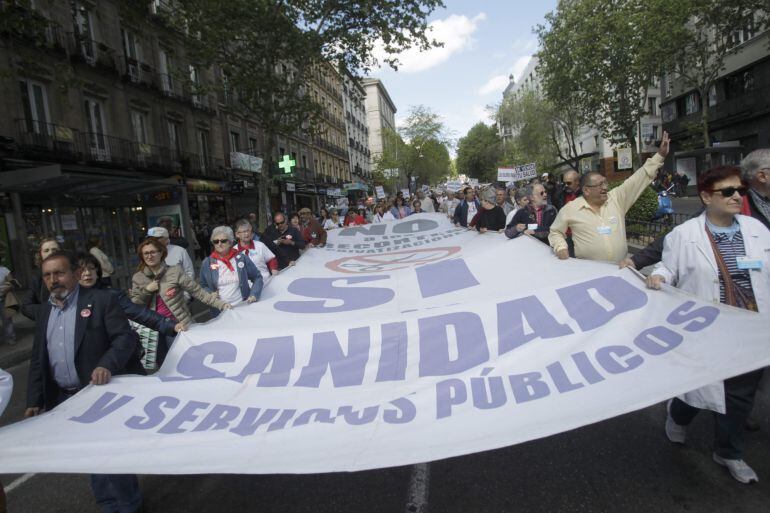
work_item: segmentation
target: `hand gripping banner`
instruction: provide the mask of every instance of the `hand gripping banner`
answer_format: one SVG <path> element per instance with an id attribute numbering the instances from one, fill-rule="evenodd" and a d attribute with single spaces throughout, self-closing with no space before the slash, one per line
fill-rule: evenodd
<path id="1" fill-rule="evenodd" d="M 558 433 L 639 409 L 715 381 L 768 365 L 770 317 L 702 301 L 670 288 L 663 291 L 648 291 L 637 274 L 608 263 L 556 259 L 548 247 L 526 236 L 510 241 L 500 233 L 479 233 L 456 228 L 438 214 L 420 214 L 401 221 L 332 231 L 327 247 L 310 249 L 296 265 L 271 280 L 258 303 L 237 307 L 178 336 L 160 372 L 148 377 L 121 376 L 102 386 L 90 386 L 46 414 L 0 429 L 0 473 L 43 472 L 78 472 L 168 474 L 219 473 L 309 473 L 363 470 L 429 461 L 502 447 Z"/>

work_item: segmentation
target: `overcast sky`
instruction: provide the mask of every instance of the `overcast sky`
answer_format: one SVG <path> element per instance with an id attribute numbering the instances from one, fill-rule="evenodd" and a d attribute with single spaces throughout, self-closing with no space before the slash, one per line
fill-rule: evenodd
<path id="1" fill-rule="evenodd" d="M 400 57 L 401 64 L 397 73 L 388 68 L 373 71 L 370 75 L 381 79 L 398 109 L 396 116 L 397 124 L 403 121 L 412 105 L 425 105 L 442 116 L 446 125 L 455 132 L 457 138 L 464 136 L 470 127 L 479 121 L 491 122 L 484 108 L 500 101 L 511 72 L 518 79 L 537 47 L 537 38 L 531 29 L 543 21 L 546 13 L 555 9 L 557 0 L 445 0 L 446 8 L 436 11 L 431 17 L 432 37 L 445 43 L 443 47 L 420 53 L 408 51 Z"/>

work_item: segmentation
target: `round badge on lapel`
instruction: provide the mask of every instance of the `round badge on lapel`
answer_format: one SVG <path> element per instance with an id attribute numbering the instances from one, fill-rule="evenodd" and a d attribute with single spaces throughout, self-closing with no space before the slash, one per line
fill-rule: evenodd
<path id="1" fill-rule="evenodd" d="M 237 268 L 243 268 L 245 264 L 243 263 L 245 262 L 238 262 L 237 266 L 239 267 Z"/>
<path id="2" fill-rule="evenodd" d="M 92 313 L 90 309 L 86 308 L 82 310 L 81 309 L 80 315 L 81 317 L 86 318 L 90 317 Z"/>

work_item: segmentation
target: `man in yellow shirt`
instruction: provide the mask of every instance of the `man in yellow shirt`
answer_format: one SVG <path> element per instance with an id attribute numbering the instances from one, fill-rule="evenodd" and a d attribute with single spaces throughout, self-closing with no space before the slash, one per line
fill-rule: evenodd
<path id="1" fill-rule="evenodd" d="M 670 140 L 667 132 L 663 132 L 661 143 L 658 152 L 621 185 L 609 192 L 606 177 L 593 171 L 581 177 L 582 196 L 562 207 L 550 228 L 548 240 L 556 255 L 561 259 L 569 258 L 566 232 L 570 228 L 575 247 L 575 257 L 584 259 L 617 262 L 626 257 L 627 249 L 625 222 L 625 215 L 646 188 L 655 178 L 669 151 Z"/>

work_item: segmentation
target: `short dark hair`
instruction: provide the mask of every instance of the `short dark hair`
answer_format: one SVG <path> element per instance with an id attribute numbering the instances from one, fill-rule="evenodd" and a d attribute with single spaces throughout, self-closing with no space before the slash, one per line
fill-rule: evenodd
<path id="1" fill-rule="evenodd" d="M 97 258 L 91 254 L 84 252 L 80 252 L 75 255 L 78 262 L 79 267 L 91 265 L 95 268 L 98 279 L 101 279 L 103 275 L 103 272 L 101 264 Z"/>
<path id="2" fill-rule="evenodd" d="M 742 186 L 746 186 L 746 182 L 741 175 L 741 169 L 736 166 L 718 166 L 702 172 L 698 177 L 697 182 L 697 189 L 698 193 L 710 191 L 715 183 L 731 177 L 736 177 L 740 178 Z"/>
<path id="3" fill-rule="evenodd" d="M 581 189 L 587 185 L 589 185 L 589 182 L 592 177 L 597 176 L 603 177 L 603 175 L 602 174 L 595 171 L 592 171 L 585 174 L 580 177 L 580 187 Z"/>
<path id="4" fill-rule="evenodd" d="M 41 269 L 43 264 L 48 261 L 59 258 L 63 258 L 67 260 L 69 264 L 70 268 L 74 273 L 79 267 L 79 263 L 74 253 L 68 251 L 61 250 L 53 252 L 43 260 L 41 264 Z"/>

